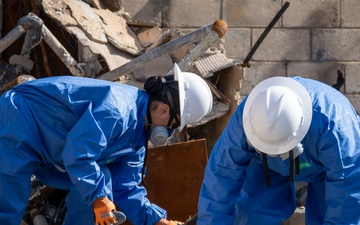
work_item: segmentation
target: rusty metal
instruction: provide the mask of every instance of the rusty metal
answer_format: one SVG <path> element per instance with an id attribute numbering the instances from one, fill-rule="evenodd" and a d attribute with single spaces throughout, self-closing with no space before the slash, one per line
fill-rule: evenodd
<path id="1" fill-rule="evenodd" d="M 42 31 L 42 37 L 43 39 L 55 53 L 66 66 L 74 76 L 83 76 L 86 74 L 85 73 L 78 63 L 76 61 L 70 54 L 61 44 L 56 38 L 49 30 L 46 26 L 43 26 Z"/>
<path id="2" fill-rule="evenodd" d="M 35 80 L 36 78 L 30 75 L 23 74 L 23 75 L 18 76 L 17 78 L 8 83 L 3 87 L 0 90 L 0 95 L 1 95 L 5 92 L 11 89 L 15 86 L 22 83 L 32 80 Z"/>
<path id="3" fill-rule="evenodd" d="M 30 55 L 30 50 L 40 43 L 41 40 L 44 40 L 60 59 L 70 71 L 72 75 L 79 76 L 83 76 L 86 74 L 83 70 L 73 57 L 70 54 L 61 44 L 56 38 L 43 23 L 42 20 L 32 13 L 29 13 L 28 15 L 20 19 L 18 25 L 9 33 L 5 37 L 0 40 L 0 53 L 2 52 L 26 32 L 26 35 L 24 43 L 20 54 L 26 58 Z"/>
<path id="4" fill-rule="evenodd" d="M 250 67 L 251 65 L 249 62 L 252 57 L 262 42 L 273 27 L 283 14 L 289 6 L 290 4 L 289 2 L 285 2 L 285 3 L 272 20 L 263 32 L 257 41 L 254 45 L 249 53 L 241 64 L 242 67 Z"/>
<path id="5" fill-rule="evenodd" d="M 27 32 L 26 33 L 24 42 L 21 51 L 21 55 L 26 57 L 28 58 L 30 57 L 31 49 L 38 45 L 41 41 L 41 29 L 43 25 L 43 21 L 33 13 L 29 13 L 27 17 L 23 17 L 20 19 L 18 24 L 23 26 Z"/>
<path id="6" fill-rule="evenodd" d="M 152 50 L 141 55 L 127 63 L 98 77 L 98 79 L 108 80 L 111 81 L 115 80 L 121 76 L 131 72 L 161 56 L 165 54 L 175 50 L 187 44 L 195 42 L 200 40 L 206 36 L 211 30 L 214 24 L 211 24 L 198 29 L 176 39 L 158 47 L 153 49 Z"/>
<path id="7" fill-rule="evenodd" d="M 13 43 L 26 32 L 25 28 L 21 25 L 17 25 L 14 29 L 10 31 L 7 35 L 0 40 L 0 53 L 1 53 L 8 47 Z"/>
<path id="8" fill-rule="evenodd" d="M 207 161 L 207 154 L 206 139 L 200 139 L 198 140 L 190 141 L 163 146 L 149 149 L 147 164 L 147 173 L 145 178 L 148 195 L 149 200 L 167 210 L 169 220 L 186 221 L 191 216 L 197 214 L 197 203 L 204 172 Z"/>

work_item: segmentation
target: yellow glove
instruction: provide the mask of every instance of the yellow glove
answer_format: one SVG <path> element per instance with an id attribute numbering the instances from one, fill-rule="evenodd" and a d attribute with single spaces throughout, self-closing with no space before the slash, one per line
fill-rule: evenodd
<path id="1" fill-rule="evenodd" d="M 184 223 L 182 222 L 170 220 L 170 221 L 165 219 L 161 219 L 156 225 L 183 225 Z"/>
<path id="2" fill-rule="evenodd" d="M 102 198 L 97 198 L 94 202 L 93 204 L 95 217 L 95 224 L 98 225 L 109 225 L 113 223 L 116 223 L 116 219 L 113 213 L 111 212 L 116 210 L 115 205 L 106 197 Z"/>

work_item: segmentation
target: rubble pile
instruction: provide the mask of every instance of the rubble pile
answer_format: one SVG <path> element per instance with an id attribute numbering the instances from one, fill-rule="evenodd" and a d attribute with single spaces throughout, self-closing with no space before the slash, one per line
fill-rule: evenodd
<path id="1" fill-rule="evenodd" d="M 178 39 L 184 35 L 178 28 L 165 29 L 153 24 L 137 23 L 129 19 L 130 17 L 121 6 L 118 1 L 108 1 L 106 6 L 100 1 L 60 0 L 42 0 L 41 5 L 42 12 L 49 22 L 40 25 L 45 33 L 42 37 L 51 46 L 50 42 L 57 42 L 57 37 L 50 32 L 55 27 L 74 41 L 68 41 L 52 48 L 57 54 L 73 74 L 88 77 L 97 78 L 122 66 L 129 64 L 138 57 L 160 47 L 165 44 Z M 211 81 L 211 77 L 218 71 L 235 65 L 235 60 L 226 58 L 221 38 L 205 52 L 201 52 L 199 59 L 194 59 L 186 70 L 201 75 L 212 87 L 214 94 L 214 108 L 210 114 L 196 124 L 190 124 L 190 127 L 204 124 L 211 120 L 222 117 L 229 111 L 230 103 Z M 178 63 L 192 51 L 202 39 L 186 43 L 175 50 L 153 57 L 144 59 L 144 63 L 139 67 L 130 68 L 130 72 L 120 73 L 114 81 L 129 84 L 142 88 L 142 84 L 149 76 L 156 75 L 164 76 L 171 73 L 174 63 Z M 21 68 L 16 76 L 26 73 L 31 74 L 33 62 L 28 51 L 26 56 L 21 56 L 12 62 L 12 66 Z M 66 47 L 77 50 L 76 55 L 67 53 Z M 38 19 L 38 15 L 31 15 L 22 20 L 34 19 Z M 49 58 L 47 67 L 53 67 Z M 4 86 L 12 80 L 3 81 Z M 39 30 L 31 30 L 34 35 Z M 31 43 L 33 48 L 39 43 Z M 26 36 L 30 33 L 28 29 Z"/>

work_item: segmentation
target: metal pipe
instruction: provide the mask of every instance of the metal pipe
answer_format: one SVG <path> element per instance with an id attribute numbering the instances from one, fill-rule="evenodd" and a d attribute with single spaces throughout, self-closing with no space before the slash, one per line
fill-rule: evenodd
<path id="1" fill-rule="evenodd" d="M 61 60 L 74 76 L 83 76 L 86 74 L 76 61 L 70 54 L 61 44 L 56 38 L 48 29 L 44 24 L 42 27 L 42 37 L 43 39 L 55 53 Z"/>
<path id="2" fill-rule="evenodd" d="M 177 49 L 189 43 L 192 43 L 196 41 L 200 40 L 206 36 L 211 30 L 214 24 L 211 24 L 198 29 L 176 39 L 158 47 L 148 52 L 141 55 L 127 63 L 98 77 L 100 79 L 112 81 L 118 78 L 122 75 L 129 73 L 135 70 L 161 56 L 167 53 Z"/>
<path id="3" fill-rule="evenodd" d="M 14 29 L 9 32 L 5 37 L 0 40 L 0 53 L 1 53 L 8 47 L 13 43 L 22 35 L 26 32 L 25 28 L 21 25 L 17 25 Z"/>
<path id="4" fill-rule="evenodd" d="M 285 3 L 272 20 L 268 25 L 256 42 L 247 56 L 241 65 L 243 67 L 250 67 L 250 63 L 249 62 L 252 57 L 262 42 L 273 27 L 283 14 L 289 6 L 290 4 L 289 2 L 285 2 Z"/>
<path id="5" fill-rule="evenodd" d="M 179 67 L 181 71 L 186 71 L 190 68 L 194 61 L 195 61 L 210 47 L 215 43 L 218 39 L 223 37 L 227 31 L 227 26 L 226 22 L 222 20 L 219 20 L 214 23 L 212 28 L 211 30 L 202 41 L 191 50 L 188 55 L 183 58 L 178 64 Z M 167 74 L 172 74 L 173 72 L 173 68 L 172 70 Z"/>

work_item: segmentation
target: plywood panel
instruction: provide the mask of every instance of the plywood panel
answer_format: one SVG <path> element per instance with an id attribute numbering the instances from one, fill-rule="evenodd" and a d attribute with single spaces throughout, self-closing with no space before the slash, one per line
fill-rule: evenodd
<path id="1" fill-rule="evenodd" d="M 207 155 L 206 140 L 203 139 L 198 140 L 183 142 L 161 147 L 151 148 L 149 149 L 147 162 L 147 174 L 145 178 L 146 185 L 145 186 L 148 192 L 148 197 L 151 202 L 154 203 L 167 210 L 168 214 L 168 219 L 172 220 L 185 221 L 197 213 L 197 207 L 198 197 L 208 156 Z M 126 224 L 132 224 L 127 221 Z"/>

